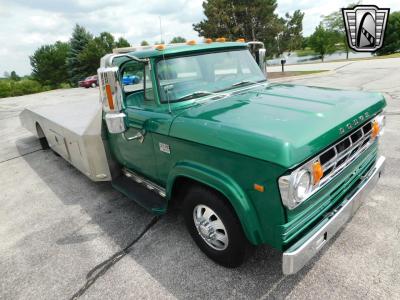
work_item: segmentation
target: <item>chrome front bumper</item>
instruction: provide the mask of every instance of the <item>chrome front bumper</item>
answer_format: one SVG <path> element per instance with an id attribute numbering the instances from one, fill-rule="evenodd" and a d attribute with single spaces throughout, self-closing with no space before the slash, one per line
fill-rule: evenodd
<path id="1" fill-rule="evenodd" d="M 283 253 L 282 269 L 284 274 L 288 275 L 296 273 L 306 265 L 340 229 L 344 224 L 348 222 L 360 206 L 365 195 L 369 193 L 373 189 L 384 170 L 385 161 L 385 157 L 381 156 L 378 159 L 374 167 L 365 175 L 363 180 L 347 197 L 338 208 L 337 208 L 318 225 L 319 229 L 300 245 L 296 244 Z"/>

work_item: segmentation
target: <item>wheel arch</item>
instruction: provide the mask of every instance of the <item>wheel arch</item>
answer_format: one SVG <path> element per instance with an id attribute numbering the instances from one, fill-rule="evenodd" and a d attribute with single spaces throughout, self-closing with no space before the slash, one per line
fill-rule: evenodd
<path id="1" fill-rule="evenodd" d="M 175 197 L 182 197 L 190 186 L 190 184 L 201 184 L 214 190 L 221 194 L 230 204 L 238 217 L 244 232 L 248 240 L 255 245 L 261 243 L 260 232 L 261 227 L 259 223 L 257 214 L 250 200 L 239 184 L 228 175 L 207 166 L 192 162 L 182 162 L 175 165 L 168 177 L 166 188 L 167 199 L 173 202 Z M 179 185 L 183 183 L 186 184 L 183 189 L 179 189 Z"/>
<path id="2" fill-rule="evenodd" d="M 45 136 L 44 132 L 41 126 L 37 120 L 35 123 L 36 132 L 39 139 L 40 138 L 44 138 Z"/>
<path id="3" fill-rule="evenodd" d="M 50 147 L 46 136 L 43 129 L 38 121 L 35 122 L 36 133 L 39 139 L 40 144 L 43 150 L 49 149 Z"/>

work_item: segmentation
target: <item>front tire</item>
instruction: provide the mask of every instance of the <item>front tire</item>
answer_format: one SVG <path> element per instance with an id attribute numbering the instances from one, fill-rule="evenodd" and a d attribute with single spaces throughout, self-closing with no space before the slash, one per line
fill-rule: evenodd
<path id="1" fill-rule="evenodd" d="M 227 201 L 220 195 L 216 192 L 203 186 L 195 186 L 189 190 L 184 198 L 183 207 L 183 214 L 188 231 L 198 246 L 206 255 L 217 263 L 225 267 L 234 268 L 239 266 L 244 262 L 251 247 L 247 239 L 244 234 L 242 227 L 233 209 Z"/>

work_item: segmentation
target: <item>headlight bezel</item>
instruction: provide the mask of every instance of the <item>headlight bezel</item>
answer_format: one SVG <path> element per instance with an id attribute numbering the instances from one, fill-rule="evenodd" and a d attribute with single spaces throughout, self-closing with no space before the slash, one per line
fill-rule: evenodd
<path id="1" fill-rule="evenodd" d="M 315 177 L 313 173 L 313 167 L 316 163 L 320 163 L 318 159 L 314 158 L 298 168 L 288 175 L 281 176 L 278 180 L 278 183 L 282 201 L 285 206 L 292 210 L 309 198 L 310 195 L 313 194 L 315 186 L 314 184 L 315 180 Z M 304 174 L 308 174 L 310 178 L 309 185 L 306 192 L 302 198 L 298 198 L 296 191 L 298 187 L 299 181 Z"/>

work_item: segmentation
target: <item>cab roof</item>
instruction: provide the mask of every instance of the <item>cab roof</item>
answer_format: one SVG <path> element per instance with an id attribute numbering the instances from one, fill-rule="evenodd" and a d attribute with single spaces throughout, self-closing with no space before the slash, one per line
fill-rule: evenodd
<path id="1" fill-rule="evenodd" d="M 165 50 L 156 50 L 157 44 L 153 47 L 140 48 L 136 51 L 126 52 L 125 53 L 136 57 L 140 59 L 153 58 L 176 55 L 177 54 L 185 54 L 214 51 L 234 49 L 240 49 L 247 48 L 247 44 L 239 42 L 215 42 L 211 43 L 201 43 L 193 45 L 181 44 L 175 44 L 165 45 Z M 127 60 L 127 58 L 119 57 L 113 62 L 118 65 Z"/>

